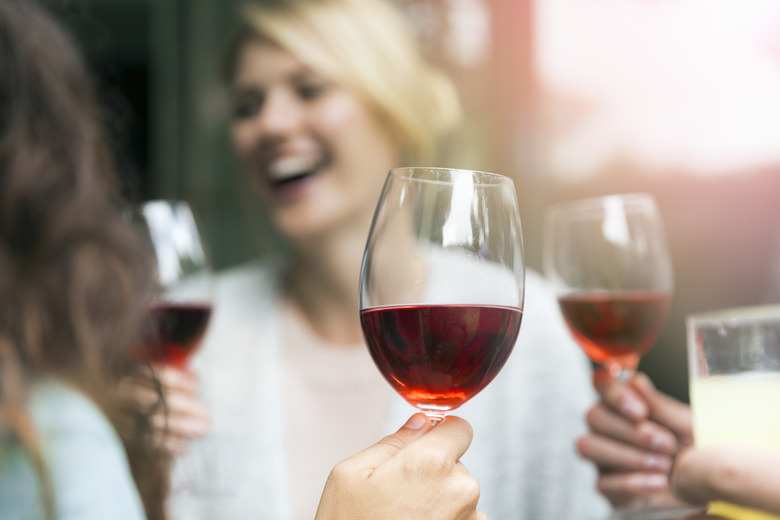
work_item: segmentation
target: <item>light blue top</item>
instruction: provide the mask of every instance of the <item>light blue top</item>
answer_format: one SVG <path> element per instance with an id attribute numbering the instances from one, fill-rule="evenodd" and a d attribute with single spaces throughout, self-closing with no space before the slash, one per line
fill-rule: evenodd
<path id="1" fill-rule="evenodd" d="M 132 477 L 122 444 L 113 428 L 95 404 L 78 391 L 61 383 L 49 380 L 36 385 L 31 394 L 28 410 L 39 437 L 40 446 L 54 489 L 54 506 L 57 520 L 143 520 L 145 516 L 142 504 Z M 0 441 L 0 519 L 44 519 L 44 509 L 39 482 L 30 457 L 17 438 L 10 435 Z"/>

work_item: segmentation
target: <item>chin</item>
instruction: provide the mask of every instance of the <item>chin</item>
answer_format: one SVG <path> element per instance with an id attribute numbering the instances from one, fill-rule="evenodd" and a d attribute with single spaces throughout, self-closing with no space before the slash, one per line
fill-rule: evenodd
<path id="1" fill-rule="evenodd" d="M 317 218 L 308 216 L 288 216 L 276 215 L 274 221 L 278 232 L 289 241 L 294 243 L 317 238 L 323 236 L 333 229 L 333 226 L 328 224 L 326 219 L 321 217 Z"/>

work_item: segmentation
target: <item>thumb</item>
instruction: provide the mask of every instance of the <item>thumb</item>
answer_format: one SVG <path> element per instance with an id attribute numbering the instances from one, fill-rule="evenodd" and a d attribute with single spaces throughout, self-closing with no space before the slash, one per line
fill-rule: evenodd
<path id="1" fill-rule="evenodd" d="M 410 418 L 399 430 L 392 434 L 385 437 L 374 445 L 350 457 L 349 462 L 364 469 L 374 470 L 395 456 L 409 444 L 420 437 L 431 429 L 433 425 L 430 419 L 424 413 L 417 413 Z"/>

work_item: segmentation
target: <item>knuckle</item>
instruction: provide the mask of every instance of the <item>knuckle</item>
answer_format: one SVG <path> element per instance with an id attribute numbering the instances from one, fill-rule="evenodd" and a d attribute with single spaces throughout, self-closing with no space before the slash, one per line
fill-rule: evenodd
<path id="1" fill-rule="evenodd" d="M 387 436 L 378 442 L 385 445 L 398 451 L 400 451 L 405 448 L 407 444 L 403 440 L 398 438 L 395 434 Z"/>
<path id="2" fill-rule="evenodd" d="M 637 432 L 637 436 L 640 443 L 644 446 L 651 446 L 656 435 L 659 433 L 655 427 L 650 422 L 645 422 L 638 427 Z"/>
<path id="3" fill-rule="evenodd" d="M 351 480 L 351 478 L 354 473 L 353 469 L 348 461 L 342 461 L 334 466 L 327 479 L 331 484 L 336 486 L 339 488 L 349 487 L 348 484 Z"/>
<path id="4" fill-rule="evenodd" d="M 610 476 L 603 476 L 598 479 L 596 484 L 597 490 L 613 504 L 622 502 L 630 493 L 630 490 L 625 489 L 625 486 L 615 481 L 615 479 Z"/>
<path id="5" fill-rule="evenodd" d="M 600 406 L 596 405 L 588 410 L 585 416 L 586 423 L 592 430 L 597 423 L 602 411 Z"/>
<path id="6" fill-rule="evenodd" d="M 584 436 L 577 439 L 575 443 L 575 447 L 578 454 L 583 457 L 589 457 L 592 452 L 592 440 L 590 436 Z"/>
<path id="7" fill-rule="evenodd" d="M 459 496 L 469 508 L 476 508 L 480 497 L 481 491 L 478 483 L 474 478 L 468 477 L 460 480 L 457 490 L 457 496 Z"/>
<path id="8" fill-rule="evenodd" d="M 612 487 L 610 486 L 608 482 L 605 478 L 602 477 L 597 480 L 597 489 L 601 494 L 606 495 L 610 492 L 612 491 Z"/>

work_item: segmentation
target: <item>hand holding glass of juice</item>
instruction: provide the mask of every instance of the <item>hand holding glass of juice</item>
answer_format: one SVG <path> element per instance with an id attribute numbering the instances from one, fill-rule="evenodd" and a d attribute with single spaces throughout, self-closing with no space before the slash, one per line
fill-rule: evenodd
<path id="1" fill-rule="evenodd" d="M 729 443 L 740 443 L 758 446 L 780 451 L 780 319 L 780 305 L 728 309 L 689 316 L 686 321 L 691 403 L 694 426 L 694 441 L 696 446 L 711 446 Z M 725 518 L 743 520 L 780 520 L 778 516 L 722 502 L 712 502 L 707 513 Z"/>

